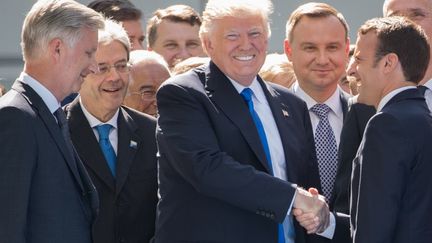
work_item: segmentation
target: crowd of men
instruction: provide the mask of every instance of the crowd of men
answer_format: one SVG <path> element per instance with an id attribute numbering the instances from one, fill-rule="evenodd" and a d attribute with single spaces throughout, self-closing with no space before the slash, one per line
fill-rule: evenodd
<path id="1" fill-rule="evenodd" d="M 273 6 L 270 0 L 208 0 L 202 16 L 188 5 L 172 5 L 154 12 L 144 32 L 141 21 L 142 12 L 127 0 L 96 0 L 85 6 L 73 0 L 38 0 L 27 14 L 23 24 L 21 45 L 24 62 L 23 70 L 10 89 L 0 100 L 0 139 L 6 141 L 0 149 L 0 242 L 23 243 L 140 243 L 144 242 L 293 243 L 424 243 L 432 241 L 432 224 L 428 216 L 432 209 L 432 149 L 432 61 L 428 37 L 432 35 L 432 0 L 383 0 L 383 16 L 366 21 L 359 29 L 354 49 L 349 37 L 349 27 L 342 13 L 326 3 L 310 2 L 297 7 L 287 20 L 283 54 L 265 65 Z M 260 74 L 263 64 L 273 77 L 285 73 L 277 84 L 263 79 Z M 344 78 L 358 89 L 358 96 L 340 86 Z"/>

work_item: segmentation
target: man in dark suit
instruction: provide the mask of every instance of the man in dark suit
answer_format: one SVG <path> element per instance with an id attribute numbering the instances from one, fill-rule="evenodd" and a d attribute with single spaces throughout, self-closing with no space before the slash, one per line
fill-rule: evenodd
<path id="1" fill-rule="evenodd" d="M 377 112 L 368 123 L 357 156 L 354 160 L 351 188 L 351 223 L 354 242 L 382 243 L 421 242 L 430 242 L 432 235 L 429 213 L 432 209 L 432 192 L 422 188 L 429 188 L 432 184 L 430 159 L 432 155 L 430 147 L 432 140 L 432 119 L 424 98 L 416 88 L 417 83 L 424 78 L 430 57 L 430 48 L 423 30 L 411 21 L 400 17 L 370 19 L 359 29 L 355 57 L 355 61 L 351 68 L 355 69 L 362 81 L 362 92 L 367 93 L 366 102 L 376 107 Z"/>
<path id="2" fill-rule="evenodd" d="M 297 81 L 292 87 L 292 91 L 306 102 L 309 112 L 313 129 L 319 169 L 319 185 L 318 190 L 327 198 L 331 212 L 331 223 L 329 228 L 319 236 L 311 236 L 309 242 L 327 242 L 344 243 L 350 240 L 349 231 L 348 208 L 348 201 L 345 202 L 346 211 L 335 211 L 334 202 L 338 195 L 335 194 L 335 183 L 338 170 L 343 175 L 350 175 L 352 170 L 340 171 L 338 160 L 338 153 L 341 133 L 345 117 L 348 110 L 348 100 L 351 96 L 339 87 L 339 81 L 345 73 L 345 69 L 348 61 L 349 49 L 348 26 L 342 14 L 330 5 L 323 3 L 308 3 L 300 6 L 292 12 L 287 22 L 286 39 L 284 43 L 285 54 L 292 63 Z M 328 113 L 323 113 L 324 109 Z"/>
<path id="3" fill-rule="evenodd" d="M 200 32 L 204 48 L 211 59 L 210 63 L 164 82 L 158 92 L 157 97 L 159 113 L 157 132 L 159 160 L 160 199 L 157 212 L 155 243 L 186 242 L 261 242 L 305 242 L 305 233 L 294 220 L 290 212 L 293 206 L 308 211 L 316 217 L 312 223 L 318 231 L 327 225 L 328 210 L 322 197 L 313 196 L 293 183 L 306 187 L 316 187 L 318 174 L 309 115 L 304 103 L 284 88 L 264 82 L 257 74 L 264 61 L 269 33 L 267 18 L 271 8 L 271 1 L 252 2 L 248 1 L 226 1 L 210 0 L 207 4 Z"/>
<path id="4" fill-rule="evenodd" d="M 25 64 L 23 71 L 9 92 L 0 99 L 0 138 L 3 143 L 0 149 L 0 242 L 23 243 L 27 242 L 38 243 L 56 242 L 73 243 L 91 243 L 91 225 L 98 206 L 97 193 L 82 163 L 76 155 L 69 136 L 64 112 L 60 108 L 60 101 L 70 93 L 78 91 L 85 76 L 95 71 L 94 55 L 97 45 L 98 29 L 103 27 L 103 19 L 99 14 L 74 1 L 66 0 L 51 0 L 47 1 L 37 1 L 25 18 L 22 35 L 22 45 Z"/>
<path id="5" fill-rule="evenodd" d="M 154 136 L 156 123 L 154 118 L 134 110 L 121 106 L 128 86 L 129 78 L 129 68 L 128 64 L 130 45 L 127 34 L 120 25 L 110 20 L 105 20 L 105 30 L 99 32 L 99 44 L 96 53 L 96 61 L 99 67 L 99 71 L 87 76 L 80 91 L 80 96 L 65 108 L 69 122 L 72 140 L 98 191 L 100 200 L 100 210 L 93 227 L 93 233 L 94 243 L 137 242 L 149 242 L 154 234 L 154 226 L 157 197 L 156 141 Z"/>

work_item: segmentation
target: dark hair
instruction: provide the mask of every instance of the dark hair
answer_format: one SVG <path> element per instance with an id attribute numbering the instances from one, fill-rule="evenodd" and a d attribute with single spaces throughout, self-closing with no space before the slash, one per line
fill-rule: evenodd
<path id="1" fill-rule="evenodd" d="M 147 25 L 147 32 L 148 44 L 151 48 L 153 46 L 157 38 L 157 28 L 162 21 L 163 20 L 168 20 L 177 23 L 187 23 L 192 26 L 196 25 L 201 26 L 202 21 L 200 16 L 192 7 L 185 5 L 173 5 L 163 9 L 159 9 L 154 12 L 152 17 L 148 20 Z"/>
<path id="2" fill-rule="evenodd" d="M 293 11 L 288 20 L 286 26 L 286 38 L 291 42 L 293 39 L 292 33 L 296 25 L 300 22 L 301 18 L 305 16 L 312 18 L 320 18 L 332 16 L 336 17 L 340 22 L 343 26 L 345 30 L 345 37 L 347 40 L 348 36 L 349 28 L 344 16 L 333 7 L 325 3 L 310 2 L 302 5 L 297 8 L 297 9 Z"/>
<path id="3" fill-rule="evenodd" d="M 393 53 L 397 55 L 401 64 L 405 80 L 417 83 L 422 80 L 428 67 L 430 56 L 430 48 L 424 31 L 416 24 L 410 20 L 404 17 L 398 17 L 375 18 L 367 21 L 359 28 L 358 34 L 364 35 L 372 31 L 376 33 L 378 42 L 375 52 L 375 66 L 381 59 L 381 58 L 390 53 Z"/>
<path id="4" fill-rule="evenodd" d="M 93 9 L 98 12 L 103 14 L 105 17 L 110 18 L 119 22 L 123 21 L 134 20 L 138 20 L 141 18 L 142 14 L 141 10 L 139 9 L 133 4 L 128 0 L 94 0 L 88 4 L 88 7 Z"/>

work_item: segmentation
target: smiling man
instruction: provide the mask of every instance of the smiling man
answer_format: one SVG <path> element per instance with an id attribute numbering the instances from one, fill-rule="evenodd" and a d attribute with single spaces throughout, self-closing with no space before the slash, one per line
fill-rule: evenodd
<path id="1" fill-rule="evenodd" d="M 354 54 L 355 60 L 350 66 L 362 80 L 362 92 L 368 92 L 365 103 L 375 107 L 378 111 L 368 122 L 356 157 L 353 161 L 351 192 L 351 227 L 354 243 L 385 243 L 430 242 L 432 229 L 429 214 L 432 210 L 432 191 L 428 189 L 432 184 L 431 173 L 432 169 L 430 144 L 432 143 L 432 119 L 424 98 L 415 86 L 424 78 L 430 58 L 430 48 L 423 30 L 411 21 L 401 17 L 388 17 L 368 20 L 358 31 L 357 46 Z"/>
<path id="2" fill-rule="evenodd" d="M 291 13 L 286 25 L 286 38 L 284 44 L 285 52 L 288 58 L 292 63 L 297 81 L 292 87 L 293 92 L 305 101 L 309 110 L 314 136 L 319 169 L 319 177 L 320 185 L 318 189 L 327 198 L 331 210 L 335 209 L 334 201 L 335 195 L 334 190 L 338 165 L 338 151 L 343 122 L 348 109 L 349 94 L 345 93 L 338 85 L 339 81 L 344 74 L 348 59 L 349 51 L 348 26 L 342 14 L 330 5 L 323 3 L 308 3 L 300 6 Z M 345 242 L 349 239 L 348 216 L 336 217 L 336 221 L 332 216 L 332 226 L 337 222 L 336 232 L 334 227 L 329 227 L 323 235 L 334 240 L 332 242 Z M 344 213 L 348 214 L 348 201 L 344 201 L 345 209 Z M 346 170 L 343 174 L 348 174 L 352 171 Z"/>
<path id="3" fill-rule="evenodd" d="M 99 32 L 98 48 L 95 55 L 98 67 L 98 71 L 87 76 L 80 90 L 80 96 L 66 107 L 71 133 L 71 137 L 78 153 L 88 170 L 91 177 L 94 182 L 100 197 L 100 210 L 93 227 L 93 237 L 94 243 L 136 242 L 148 242 L 154 234 L 154 223 L 157 198 L 156 159 L 156 145 L 154 136 L 155 126 L 154 118 L 123 106 L 121 106 L 127 90 L 129 81 L 129 56 L 130 44 L 127 33 L 120 25 L 110 20 L 106 20 L 105 29 Z"/>
<path id="4" fill-rule="evenodd" d="M 259 77 L 258 73 L 265 60 L 270 31 L 268 21 L 272 6 L 269 0 L 254 1 L 244 0 L 209 0 L 205 9 L 200 34 L 204 48 L 211 59 L 209 63 L 172 78 L 162 84 L 157 94 L 157 101 L 159 113 L 157 132 L 160 191 L 155 239 L 155 243 L 188 242 L 246 242 L 251 243 L 274 242 L 304 242 L 306 232 L 292 221 L 291 207 L 301 208 L 316 216 L 314 226 L 319 230 L 328 224 L 328 209 L 322 197 L 313 196 L 295 184 L 309 188 L 317 186 L 317 182 L 309 179 L 318 177 L 318 170 L 315 157 L 312 133 L 309 116 L 305 103 L 283 87 L 265 82 Z"/>
<path id="5" fill-rule="evenodd" d="M 163 9 L 158 9 L 148 21 L 147 26 L 148 50 L 154 51 L 163 56 L 171 69 L 175 64 L 190 57 L 199 56 L 205 56 L 198 33 L 202 22 L 200 15 L 191 7 L 186 5 L 173 5 Z"/>

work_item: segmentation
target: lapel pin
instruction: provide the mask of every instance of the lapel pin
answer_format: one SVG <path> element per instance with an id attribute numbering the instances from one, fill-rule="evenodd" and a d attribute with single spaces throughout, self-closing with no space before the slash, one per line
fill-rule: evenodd
<path id="1" fill-rule="evenodd" d="M 285 110 L 282 110 L 283 116 L 285 117 L 289 117 L 289 113 Z"/>
<path id="2" fill-rule="evenodd" d="M 136 149 L 137 147 L 137 142 L 132 140 L 131 139 L 129 147 L 132 148 Z"/>

